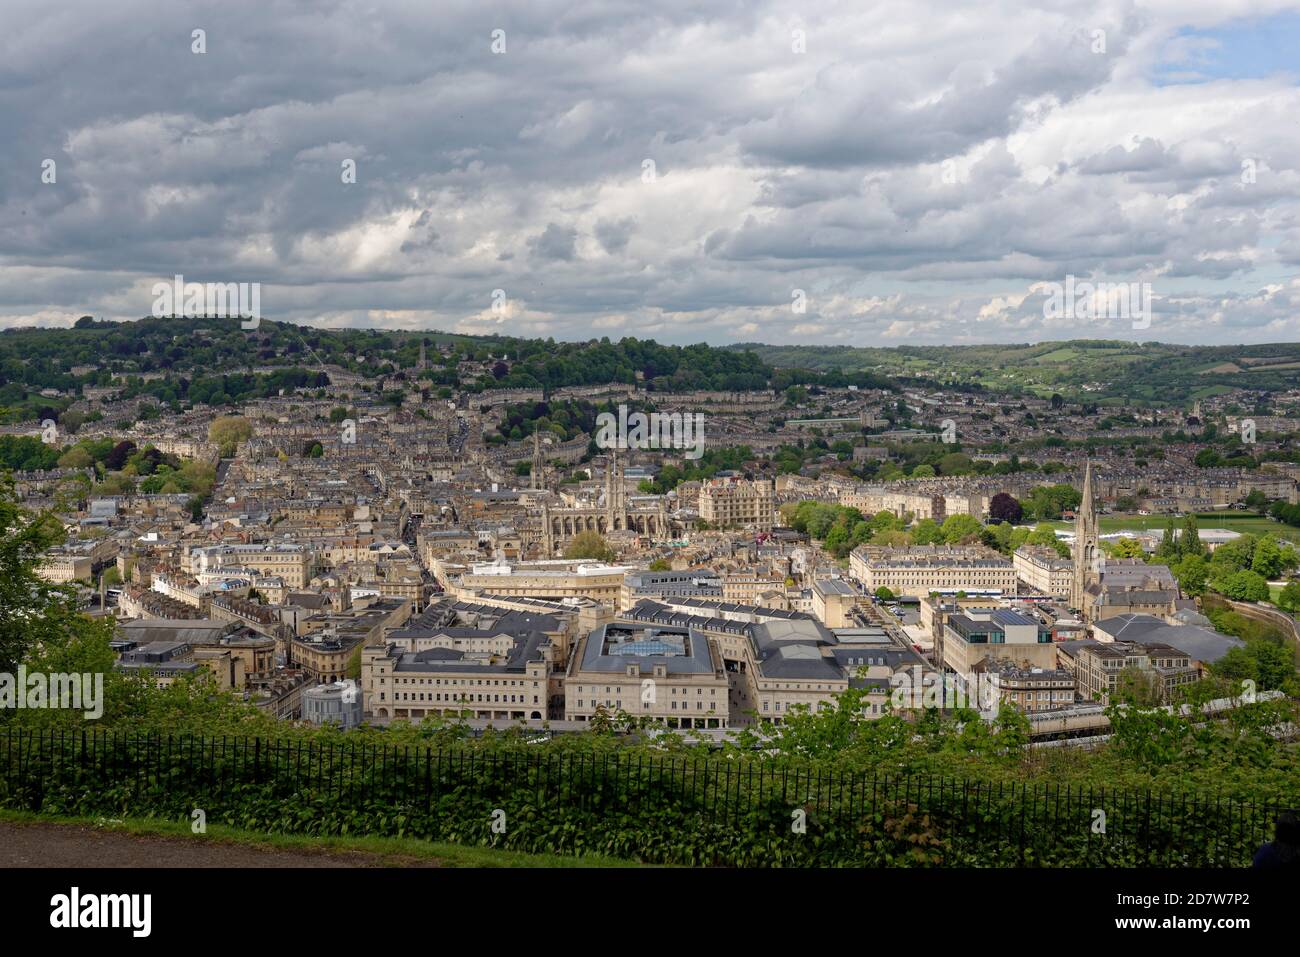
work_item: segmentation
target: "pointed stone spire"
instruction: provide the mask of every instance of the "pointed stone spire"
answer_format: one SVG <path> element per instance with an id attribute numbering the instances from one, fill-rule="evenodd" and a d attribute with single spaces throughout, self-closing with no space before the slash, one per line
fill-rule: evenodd
<path id="1" fill-rule="evenodd" d="M 1071 606 L 1080 611 L 1086 621 L 1091 617 L 1088 607 L 1088 588 L 1100 580 L 1100 555 L 1097 514 L 1094 496 L 1092 463 L 1089 459 L 1086 463 L 1080 504 L 1076 514 L 1073 559 L 1074 572 L 1071 596 Z"/>
<path id="2" fill-rule="evenodd" d="M 1090 459 L 1086 462 L 1079 514 L 1079 517 L 1090 516 L 1095 520 L 1095 508 L 1093 500 L 1093 478 L 1092 465 Z"/>

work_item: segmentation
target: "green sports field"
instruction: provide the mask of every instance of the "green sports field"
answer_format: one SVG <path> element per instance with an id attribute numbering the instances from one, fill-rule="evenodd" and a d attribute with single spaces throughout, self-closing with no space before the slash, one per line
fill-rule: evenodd
<path id="1" fill-rule="evenodd" d="M 1241 533 L 1258 535 L 1271 532 L 1280 538 L 1300 543 L 1300 529 L 1251 513 L 1233 511 L 1197 513 L 1197 523 L 1201 529 L 1220 528 Z M 1161 515 L 1139 516 L 1115 516 L 1101 515 L 1099 519 L 1099 526 L 1102 533 L 1130 530 L 1134 531 L 1149 530 L 1163 532 L 1169 516 Z M 1073 529 L 1073 522 L 1059 521 L 1050 523 L 1056 528 Z M 1175 531 L 1181 530 L 1183 518 L 1174 518 Z"/>

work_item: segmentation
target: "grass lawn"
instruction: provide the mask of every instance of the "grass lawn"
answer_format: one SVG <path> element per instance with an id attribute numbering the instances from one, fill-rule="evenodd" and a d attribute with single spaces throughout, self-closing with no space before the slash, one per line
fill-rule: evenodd
<path id="1" fill-rule="evenodd" d="M 1300 543 L 1300 529 L 1255 514 L 1229 510 L 1221 512 L 1196 513 L 1198 528 L 1221 528 L 1241 533 L 1258 535 L 1273 532 L 1278 538 Z M 1100 531 L 1104 533 L 1128 530 L 1134 531 L 1147 530 L 1163 532 L 1168 517 L 1164 515 L 1138 516 L 1116 516 L 1100 515 L 1099 520 Z M 1051 523 L 1054 527 L 1073 530 L 1074 522 L 1058 521 Z M 1182 518 L 1174 518 L 1175 532 L 1181 534 Z"/>
<path id="2" fill-rule="evenodd" d="M 1077 358 L 1082 354 L 1079 350 L 1072 347 L 1063 347 L 1036 357 L 1033 361 L 1037 363 L 1053 363 L 1062 362 Z"/>
<path id="3" fill-rule="evenodd" d="M 202 841 L 292 851 L 313 851 L 352 852 L 373 855 L 396 864 L 412 859 L 435 859 L 444 867 L 499 868 L 537 868 L 638 867 L 646 865 L 599 855 L 570 856 L 550 854 L 532 854 L 481 847 L 432 842 L 414 838 L 369 837 L 320 837 L 256 832 L 210 823 L 204 835 L 193 835 L 189 822 L 129 818 L 123 819 L 56 817 L 0 808 L 0 822 L 77 825 L 133 835 L 183 838 L 188 841 Z"/>
<path id="4" fill-rule="evenodd" d="M 1233 391 L 1231 388 L 1221 385 L 1215 385 L 1198 388 L 1190 393 L 1190 398 L 1195 399 L 1202 399 L 1220 395 L 1228 394 Z"/>

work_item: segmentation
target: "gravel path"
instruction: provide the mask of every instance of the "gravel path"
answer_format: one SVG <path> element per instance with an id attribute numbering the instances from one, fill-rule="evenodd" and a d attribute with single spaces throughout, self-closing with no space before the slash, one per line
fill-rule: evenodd
<path id="1" fill-rule="evenodd" d="M 82 867 L 245 868 L 291 868 L 295 867 L 334 868 L 389 866 L 440 867 L 438 860 L 378 855 L 355 851 L 293 850 L 228 843 L 199 838 L 133 834 L 78 825 L 0 822 L 0 868 L 37 867 L 77 868 Z"/>

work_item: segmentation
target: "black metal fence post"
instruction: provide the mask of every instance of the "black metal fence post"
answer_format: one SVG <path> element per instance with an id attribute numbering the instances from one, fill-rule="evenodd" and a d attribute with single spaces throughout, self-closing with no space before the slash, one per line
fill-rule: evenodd
<path id="1" fill-rule="evenodd" d="M 603 754 L 481 751 L 461 746 L 444 752 L 403 746 L 360 746 L 353 743 L 306 743 L 307 769 L 302 768 L 304 743 L 244 738 L 26 730 L 0 731 L 0 805 L 39 812 L 174 814 L 180 803 L 239 814 L 242 783 L 261 786 L 248 800 L 308 800 L 330 817 L 304 820 L 304 829 L 338 829 L 342 813 L 359 834 L 379 820 L 386 804 L 400 806 L 410 832 L 435 838 L 452 821 L 441 818 L 446 796 L 501 807 L 526 795 L 570 823 L 554 832 L 510 836 L 519 846 L 562 851 L 598 845 L 635 855 L 649 822 L 713 839 L 691 844 L 693 856 L 714 864 L 763 863 L 759 849 L 776 836 L 774 864 L 806 859 L 807 846 L 790 839 L 790 813 L 806 808 L 810 825 L 823 829 L 825 860 L 846 863 L 899 846 L 900 828 L 922 828 L 933 837 L 939 863 L 1018 863 L 1022 865 L 1247 866 L 1260 842 L 1268 840 L 1277 804 L 1179 793 L 1044 786 L 1023 782 L 990 782 L 931 774 L 889 776 L 859 771 L 748 760 L 738 763 L 693 757 L 672 756 Z M 645 842 L 663 860 L 667 859 L 662 840 Z"/>

